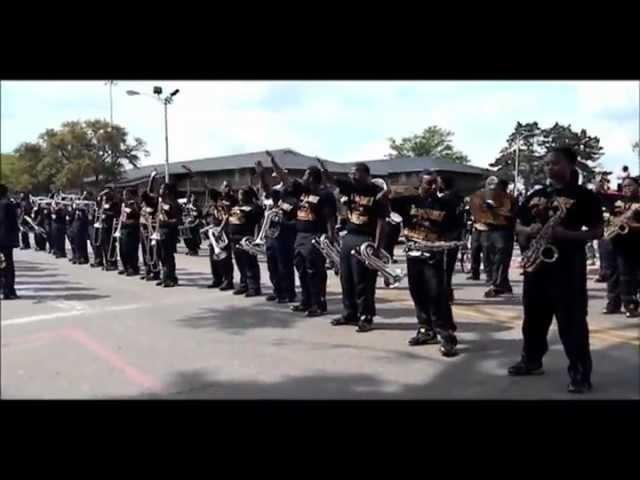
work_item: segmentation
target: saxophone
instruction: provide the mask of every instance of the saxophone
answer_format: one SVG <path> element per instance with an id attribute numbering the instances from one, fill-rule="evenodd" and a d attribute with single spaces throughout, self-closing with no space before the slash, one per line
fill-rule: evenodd
<path id="1" fill-rule="evenodd" d="M 625 212 L 621 215 L 610 220 L 610 222 L 605 232 L 604 237 L 605 239 L 610 240 L 615 237 L 619 235 L 626 235 L 630 230 L 629 224 L 637 213 L 640 213 L 640 206 L 635 208 L 630 208 Z"/>
<path id="2" fill-rule="evenodd" d="M 559 255 L 558 249 L 550 243 L 551 236 L 553 229 L 563 221 L 567 211 L 567 207 L 560 202 L 556 202 L 558 210 L 545 224 L 528 249 L 522 254 L 522 265 L 525 272 L 531 272 L 535 271 L 540 267 L 542 263 L 553 263 L 558 259 Z"/>

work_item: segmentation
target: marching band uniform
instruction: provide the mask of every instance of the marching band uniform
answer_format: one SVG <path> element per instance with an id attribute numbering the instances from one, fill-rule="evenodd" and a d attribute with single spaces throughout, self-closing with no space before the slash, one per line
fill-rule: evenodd
<path id="1" fill-rule="evenodd" d="M 448 273 L 445 269 L 445 251 L 436 251 L 423 254 L 413 254 L 409 251 L 407 255 L 407 269 L 409 288 L 416 312 L 419 327 L 415 336 L 409 340 L 409 345 L 413 346 L 438 343 L 438 337 L 441 345 L 440 350 L 444 356 L 452 356 L 456 354 L 457 339 L 455 335 L 456 327 L 453 318 L 451 305 L 448 300 Z M 404 231 L 407 242 L 433 242 L 452 241 L 457 234 L 459 228 L 458 211 L 459 204 L 451 197 L 440 197 L 432 190 L 431 192 L 392 200 L 393 209 L 403 217 Z"/>
<path id="2" fill-rule="evenodd" d="M 177 286 L 178 280 L 176 273 L 175 255 L 177 251 L 178 235 L 178 223 L 181 218 L 180 204 L 171 196 L 170 198 L 161 199 L 159 203 L 159 207 L 160 216 L 159 227 L 161 238 L 158 242 L 158 252 L 160 261 L 162 265 L 162 279 L 157 282 L 156 285 L 169 288 Z"/>
<path id="3" fill-rule="evenodd" d="M 487 235 L 487 255 L 490 259 L 491 271 L 491 288 L 485 293 L 485 297 L 494 297 L 506 293 L 512 293 L 512 288 L 509 281 L 509 272 L 514 246 L 514 215 L 516 207 L 516 203 L 513 196 L 505 192 L 499 192 L 503 194 L 501 204 L 495 207 L 489 206 L 491 213 L 486 223 L 488 228 Z"/>
<path id="4" fill-rule="evenodd" d="M 18 298 L 15 288 L 15 269 L 13 257 L 13 249 L 19 247 L 18 209 L 19 205 L 12 201 L 7 196 L 6 187 L 2 185 L 3 190 L 0 194 L 0 252 L 4 255 L 5 266 L 0 271 L 0 282 L 2 286 L 3 299 L 8 300 Z"/>
<path id="5" fill-rule="evenodd" d="M 385 201 L 383 188 L 371 182 L 360 186 L 351 180 L 335 179 L 335 183 L 339 190 L 340 194 L 347 197 L 347 215 L 346 234 L 342 239 L 340 271 L 340 276 L 342 288 L 343 312 L 342 316 L 332 321 L 332 325 L 358 324 L 357 332 L 366 332 L 372 329 L 373 319 L 376 314 L 375 303 L 375 290 L 377 275 L 377 271 L 370 268 L 351 254 L 351 250 L 358 249 L 364 242 L 374 242 L 379 220 L 385 220 L 389 213 L 388 203 Z"/>
<path id="6" fill-rule="evenodd" d="M 110 244 L 112 249 L 116 249 L 116 243 L 112 241 L 113 229 L 114 223 L 119 216 L 120 212 L 120 205 L 115 199 L 112 192 L 108 192 L 103 196 L 102 205 L 102 217 L 101 221 L 102 227 L 101 229 L 99 250 L 100 256 L 99 262 L 96 262 L 97 265 L 101 265 L 105 271 L 110 271 L 117 270 L 117 259 L 109 261 L 109 258 L 114 256 L 112 251 L 110 251 Z"/>
<path id="7" fill-rule="evenodd" d="M 202 217 L 202 210 L 198 204 L 195 196 L 192 196 L 185 207 L 187 209 L 192 208 L 194 215 L 193 217 L 195 224 L 189 229 L 190 237 L 184 239 L 184 243 L 187 250 L 187 255 L 198 256 L 201 242 L 199 231 L 200 231 L 200 221 Z"/>
<path id="8" fill-rule="evenodd" d="M 452 205 L 454 212 L 452 216 L 449 220 L 451 223 L 451 227 L 445 233 L 443 241 L 462 241 L 465 228 L 466 227 L 464 215 L 464 197 L 451 189 L 446 191 L 440 196 L 443 200 Z M 447 249 L 445 253 L 446 278 L 447 284 L 447 297 L 452 304 L 454 298 L 452 283 L 452 279 L 460 247 L 455 248 Z"/>
<path id="9" fill-rule="evenodd" d="M 522 328 L 524 342 L 521 361 L 509 368 L 509 375 L 530 375 L 542 373 L 542 359 L 548 349 L 547 336 L 554 315 L 558 324 L 558 331 L 565 353 L 569 360 L 568 372 L 572 381 L 570 388 L 589 388 L 592 366 L 589 344 L 589 332 L 587 322 L 588 295 L 585 242 L 570 240 L 555 240 L 550 241 L 557 249 L 559 254 L 557 260 L 551 263 L 542 262 L 537 270 L 524 272 L 523 298 L 524 318 Z M 545 186 L 531 193 L 520 207 L 517 216 L 521 226 L 528 227 L 535 223 L 540 223 L 540 218 L 549 218 L 556 212 L 559 205 L 566 207 L 566 215 L 561 224 L 564 229 L 574 232 L 580 232 L 583 226 L 594 228 L 603 225 L 601 203 L 596 195 L 584 187 L 571 183 L 563 187 Z"/>
<path id="10" fill-rule="evenodd" d="M 76 234 L 75 229 L 76 225 L 74 221 L 76 214 L 76 209 L 69 204 L 65 209 L 66 236 L 69 241 L 70 246 L 71 250 L 71 257 L 69 260 L 70 263 L 77 264 L 78 262 L 78 258 L 76 248 Z"/>
<path id="11" fill-rule="evenodd" d="M 147 226 L 145 230 L 141 230 L 140 236 L 141 240 L 141 248 L 145 272 L 139 279 L 150 281 L 160 281 L 160 276 L 159 255 L 152 252 L 159 252 L 159 244 L 151 245 L 152 240 L 150 237 L 152 233 L 152 229 L 155 223 L 154 219 L 156 215 L 158 206 L 158 199 L 153 195 L 144 191 L 142 195 L 140 222 L 145 222 Z"/>
<path id="12" fill-rule="evenodd" d="M 228 221 L 229 227 L 229 239 L 232 243 L 233 255 L 235 257 L 236 265 L 240 273 L 240 282 L 239 286 L 233 293 L 236 295 L 244 295 L 247 297 L 252 297 L 261 295 L 260 277 L 260 270 L 256 256 L 242 249 L 239 245 L 241 240 L 246 236 L 254 237 L 256 229 L 262 218 L 262 210 L 255 202 L 255 191 L 250 187 L 245 187 L 240 194 L 239 203 L 235 206 L 231 208 Z"/>
<path id="13" fill-rule="evenodd" d="M 56 204 L 53 206 L 52 219 L 52 227 L 53 251 L 55 258 L 66 258 L 66 249 L 65 245 L 66 241 L 66 217 L 67 215 L 66 210 L 62 204 Z"/>
<path id="14" fill-rule="evenodd" d="M 639 297 L 638 299 L 640 272 L 640 198 L 637 193 L 633 196 L 628 196 L 621 200 L 617 201 L 614 207 L 613 218 L 626 214 L 631 210 L 636 210 L 632 216 L 628 233 L 624 234 L 618 234 L 609 240 L 611 246 L 613 259 L 609 278 L 607 284 L 607 305 L 603 312 L 604 314 L 618 313 L 623 305 L 627 318 L 633 318 L 639 316 Z"/>
<path id="15" fill-rule="evenodd" d="M 139 275 L 139 254 L 138 254 L 140 242 L 140 209 L 136 200 L 132 198 L 123 203 L 123 217 L 120 236 L 119 240 L 120 244 L 120 252 L 123 274 L 130 276 Z"/>
<path id="16" fill-rule="evenodd" d="M 34 219 L 34 223 L 41 228 L 45 229 L 45 207 L 39 204 L 35 206 L 33 211 Z M 35 251 L 46 251 L 46 245 L 47 241 L 46 236 L 36 233 L 34 235 Z"/>
<path id="17" fill-rule="evenodd" d="M 212 277 L 212 282 L 207 288 L 218 288 L 223 291 L 233 289 L 233 267 L 232 246 L 227 234 L 227 243 L 222 249 L 225 254 L 223 259 L 216 259 L 214 256 L 214 247 L 209 243 L 209 259 Z M 210 190 L 211 200 L 205 212 L 205 220 L 207 224 L 216 227 L 223 225 L 223 231 L 226 236 L 227 230 L 227 223 L 225 219 L 229 213 L 224 206 L 222 199 L 222 194 L 216 190 Z"/>
<path id="18" fill-rule="evenodd" d="M 86 264 L 89 262 L 88 255 L 88 248 L 87 244 L 89 235 L 89 221 L 88 212 L 85 207 L 79 207 L 75 209 L 75 213 L 72 225 L 74 243 L 75 259 L 77 264 Z"/>
<path id="19" fill-rule="evenodd" d="M 21 199 L 19 203 L 20 208 L 22 212 L 22 216 L 31 216 L 33 208 L 30 198 L 29 194 L 22 194 Z M 26 226 L 26 221 L 23 221 L 23 228 L 20 234 L 20 249 L 30 249 L 29 231 Z"/>

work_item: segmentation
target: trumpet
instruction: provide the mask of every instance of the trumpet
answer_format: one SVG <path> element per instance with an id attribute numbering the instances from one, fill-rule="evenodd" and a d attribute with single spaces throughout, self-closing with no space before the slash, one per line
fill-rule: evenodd
<path id="1" fill-rule="evenodd" d="M 336 275 L 340 275 L 340 244 L 335 245 L 331 242 L 326 234 L 322 234 L 319 238 L 315 236 L 312 240 L 312 244 L 321 251 L 327 261 L 327 269 L 332 269 Z"/>
<path id="2" fill-rule="evenodd" d="M 386 286 L 393 288 L 397 287 L 405 276 L 400 270 L 392 271 L 390 267 L 391 263 L 391 258 L 389 254 L 383 250 L 376 248 L 373 242 L 365 242 L 357 248 L 352 250 L 351 254 L 366 265 L 370 269 L 378 271 L 383 276 Z"/>

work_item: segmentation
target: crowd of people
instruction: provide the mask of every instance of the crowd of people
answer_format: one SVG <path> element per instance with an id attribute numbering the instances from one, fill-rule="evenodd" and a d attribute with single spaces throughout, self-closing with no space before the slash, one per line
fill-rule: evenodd
<path id="1" fill-rule="evenodd" d="M 466 199 L 457 192 L 452 179 L 424 170 L 413 194 L 394 195 L 383 181 L 371 178 L 368 165 L 360 162 L 353 167 L 348 178 L 336 178 L 320 162 L 307 168 L 302 179 L 292 178 L 268 151 L 272 176 L 260 161 L 254 166 L 260 187 L 246 185 L 236 190 L 228 183 L 208 192 L 209 203 L 201 208 L 193 196 L 179 202 L 174 185 L 165 182 L 155 194 L 153 174 L 144 192 L 126 188 L 121 199 L 112 189 L 68 199 L 58 194 L 34 202 L 26 193 L 17 201 L 9 200 L 7 186 L 0 186 L 0 244 L 3 257 L 3 299 L 18 299 L 14 284 L 13 248 L 30 248 L 29 233 L 34 235 L 35 249 L 66 258 L 66 239 L 71 246 L 71 262 L 150 281 L 165 289 L 178 285 L 175 255 L 181 238 L 189 255 L 197 255 L 202 242 L 208 242 L 212 281 L 209 288 L 246 297 L 262 296 L 259 256 L 265 256 L 271 290 L 265 300 L 289 305 L 292 313 L 314 318 L 327 314 L 327 270 L 339 273 L 343 312 L 330 322 L 334 327 L 353 325 L 360 334 L 374 329 L 377 276 L 382 273 L 386 284 L 397 282 L 391 268 L 401 233 L 405 236 L 406 276 L 417 319 L 417 332 L 407 342 L 412 346 L 436 344 L 445 358 L 458 354 L 452 280 L 458 253 L 470 224 L 471 271 L 468 280 L 481 281 L 481 266 L 488 286 L 484 297 L 492 298 L 513 293 L 509 273 L 515 243 L 523 254 L 523 346 L 521 359 L 508 369 L 509 375 L 534 375 L 542 373 L 542 361 L 547 349 L 547 335 L 554 315 L 569 364 L 569 392 L 590 391 L 592 369 L 587 321 L 587 259 L 585 245 L 595 240 L 607 249 L 608 303 L 604 313 L 626 312 L 627 317 L 638 317 L 638 290 L 640 270 L 640 200 L 637 178 L 628 176 L 623 180 L 622 195 L 605 218 L 600 197 L 577 182 L 576 153 L 570 148 L 556 148 L 546 156 L 549 183 L 529 193 L 520 203 L 508 190 L 508 183 L 491 176 L 480 190 Z M 89 264 L 88 245 L 93 249 L 93 262 Z M 235 284 L 234 269 L 239 270 L 239 282 Z M 296 293 L 296 271 L 301 293 Z"/>

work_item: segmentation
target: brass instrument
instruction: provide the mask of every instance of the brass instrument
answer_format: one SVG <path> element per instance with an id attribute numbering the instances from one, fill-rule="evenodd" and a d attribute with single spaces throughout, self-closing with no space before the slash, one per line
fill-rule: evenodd
<path id="1" fill-rule="evenodd" d="M 280 210 L 276 208 L 272 208 L 266 211 L 259 233 L 255 238 L 249 236 L 243 237 L 237 246 L 242 249 L 255 256 L 266 256 L 266 239 L 274 237 L 268 237 L 267 235 L 273 235 L 274 232 L 279 231 L 279 225 L 282 218 L 282 214 Z"/>
<path id="2" fill-rule="evenodd" d="M 359 248 L 351 250 L 351 254 L 366 265 L 370 269 L 378 271 L 383 276 L 386 286 L 392 288 L 397 287 L 405 276 L 400 270 L 392 271 L 390 267 L 391 263 L 391 257 L 384 250 L 376 248 L 373 242 L 365 242 L 358 247 Z"/>
<path id="3" fill-rule="evenodd" d="M 556 202 L 558 210 L 545 224 L 537 236 L 531 243 L 529 249 L 522 254 L 522 265 L 525 272 L 532 272 L 538 269 L 542 263 L 553 263 L 558 259 L 559 255 L 558 249 L 550 243 L 552 230 L 562 222 L 566 214 L 568 206 L 560 202 Z"/>
<path id="4" fill-rule="evenodd" d="M 319 238 L 315 237 L 311 241 L 313 245 L 321 251 L 327 261 L 327 269 L 332 269 L 336 275 L 340 275 L 340 244 L 335 245 L 331 242 L 326 234 L 322 234 Z"/>
<path id="5" fill-rule="evenodd" d="M 491 191 L 481 190 L 472 195 L 469 206 L 470 210 L 475 222 L 485 224 L 504 225 L 508 225 L 508 220 L 502 216 L 496 215 L 495 210 L 503 208 L 509 200 L 509 195 L 503 192 L 492 190 Z"/>
<path id="6" fill-rule="evenodd" d="M 34 234 L 39 235 L 45 238 L 47 238 L 47 233 L 45 229 L 37 225 L 32 218 L 28 215 L 23 215 L 23 220 L 26 220 L 29 226 L 33 231 Z M 19 227 L 22 228 L 22 226 Z"/>
<path id="7" fill-rule="evenodd" d="M 467 242 L 461 241 L 436 241 L 432 242 L 428 241 L 418 241 L 414 240 L 407 243 L 404 250 L 408 258 L 410 257 L 425 258 L 429 261 L 433 262 L 437 258 L 433 257 L 433 253 L 446 251 L 452 249 L 465 246 Z"/>
<path id="8" fill-rule="evenodd" d="M 604 238 L 610 240 L 620 235 L 626 235 L 630 230 L 629 222 L 631 223 L 634 216 L 640 212 L 640 207 L 630 208 L 625 212 L 617 217 L 609 217 L 608 225 L 605 231 Z"/>
<path id="9" fill-rule="evenodd" d="M 228 239 L 224 230 L 227 219 L 226 215 L 223 221 L 219 226 L 210 225 L 200 230 L 200 235 L 205 239 L 209 241 L 213 250 L 213 260 L 221 260 L 227 257 L 227 253 L 224 249 L 228 244 Z"/>
<path id="10" fill-rule="evenodd" d="M 117 259 L 121 256 L 119 255 L 120 251 L 119 240 L 121 233 L 121 229 L 124 218 L 126 214 L 124 207 L 124 205 L 122 205 L 120 217 L 113 223 L 112 229 L 112 233 L 107 253 L 107 262 L 117 262 Z M 114 246 L 114 241 L 115 243 L 115 249 Z M 113 255 L 111 254 L 113 250 Z"/>
<path id="11" fill-rule="evenodd" d="M 183 240 L 187 239 L 191 239 L 192 235 L 190 230 L 200 222 L 196 218 L 197 214 L 197 210 L 191 203 L 187 203 L 186 199 L 184 202 L 178 201 L 182 206 L 182 225 L 178 225 L 178 234 L 179 238 Z"/>

